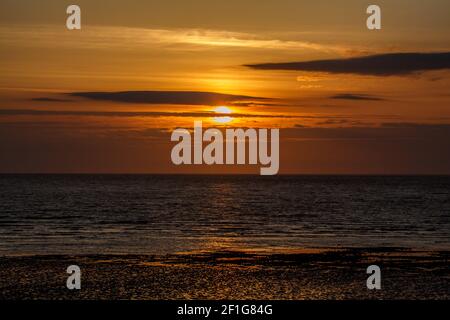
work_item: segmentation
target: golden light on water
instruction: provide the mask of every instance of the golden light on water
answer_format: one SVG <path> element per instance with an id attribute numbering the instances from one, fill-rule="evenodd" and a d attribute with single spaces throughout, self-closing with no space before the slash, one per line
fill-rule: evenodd
<path id="1" fill-rule="evenodd" d="M 229 108 L 225 106 L 217 106 L 213 111 L 218 114 L 232 114 L 232 110 Z M 214 122 L 223 124 L 231 122 L 233 119 L 232 117 L 228 116 L 222 116 L 218 117 L 214 117 Z"/>

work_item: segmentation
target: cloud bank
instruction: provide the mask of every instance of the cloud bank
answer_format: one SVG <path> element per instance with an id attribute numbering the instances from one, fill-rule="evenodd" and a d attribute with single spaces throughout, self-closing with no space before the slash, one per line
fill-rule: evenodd
<path id="1" fill-rule="evenodd" d="M 152 111 L 96 111 L 52 110 L 19 109 L 0 109 L 0 116 L 21 116 L 25 115 L 30 116 L 81 116 L 104 117 L 215 117 L 223 115 L 230 116 L 229 114 L 223 114 L 215 112 L 174 112 Z M 261 114 L 239 113 L 234 113 L 230 115 L 234 118 L 299 118 L 295 116 L 280 114 Z"/>
<path id="2" fill-rule="evenodd" d="M 450 52 L 445 52 L 441 53 L 395 53 L 374 55 L 341 59 L 317 60 L 298 62 L 274 63 L 249 64 L 244 66 L 255 69 L 262 70 L 290 70 L 301 71 L 322 72 L 340 74 L 352 74 L 378 76 L 407 75 L 413 73 L 434 70 L 450 69 Z"/>
<path id="3" fill-rule="evenodd" d="M 120 102 L 132 103 L 153 104 L 194 105 L 214 105 L 227 104 L 240 101 L 257 100 L 268 100 L 267 98 L 247 96 L 243 95 L 236 95 L 208 92 L 186 91 L 123 91 L 121 92 L 77 92 L 69 93 L 67 94 L 73 97 L 80 97 L 92 100 L 96 100 Z"/>

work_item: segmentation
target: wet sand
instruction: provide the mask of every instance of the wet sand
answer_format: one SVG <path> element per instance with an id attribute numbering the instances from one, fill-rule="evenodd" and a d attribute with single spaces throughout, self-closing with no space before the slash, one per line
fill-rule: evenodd
<path id="1" fill-rule="evenodd" d="M 208 299 L 394 299 L 450 299 L 450 270 L 449 265 L 450 251 L 415 251 L 392 248 L 374 249 L 347 249 L 326 251 L 296 251 L 270 254 L 253 252 L 205 252 L 158 256 L 141 255 L 31 256 L 0 258 L 0 299 Z M 82 290 L 67 290 L 66 285 L 66 268 L 73 263 L 81 267 L 82 273 Z M 366 286 L 366 268 L 372 264 L 380 265 L 382 275 L 382 290 L 368 290 Z"/>

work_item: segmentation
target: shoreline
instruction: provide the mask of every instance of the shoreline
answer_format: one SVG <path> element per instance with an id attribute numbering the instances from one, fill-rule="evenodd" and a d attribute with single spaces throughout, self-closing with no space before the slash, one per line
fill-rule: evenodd
<path id="1" fill-rule="evenodd" d="M 165 299 L 203 299 L 207 300 L 236 299 L 275 299 L 279 300 L 330 299 L 334 300 L 351 299 L 450 299 L 450 272 L 449 268 L 450 250 L 430 251 L 421 251 L 396 248 L 347 248 L 337 251 L 288 253 L 255 253 L 231 251 L 184 253 L 165 255 L 118 255 L 108 254 L 86 255 L 59 255 L 0 257 L 0 300 L 42 299 L 46 300 L 61 299 L 67 300 L 130 299 L 150 300 Z M 374 263 L 381 267 L 382 290 L 368 290 L 366 286 L 366 268 Z M 82 290 L 68 290 L 65 285 L 68 275 L 65 268 L 73 264 L 79 265 L 82 271 Z"/>

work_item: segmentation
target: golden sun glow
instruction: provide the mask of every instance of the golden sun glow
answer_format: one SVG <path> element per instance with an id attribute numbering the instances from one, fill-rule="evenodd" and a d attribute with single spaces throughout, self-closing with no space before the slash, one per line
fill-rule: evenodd
<path id="1" fill-rule="evenodd" d="M 226 114 L 230 114 L 232 113 L 231 109 L 225 106 L 219 106 L 214 109 L 214 112 L 219 113 Z"/>
<path id="2" fill-rule="evenodd" d="M 229 108 L 225 106 L 219 106 L 214 109 L 214 111 L 215 113 L 220 114 L 232 114 L 232 110 Z M 214 117 L 214 121 L 217 123 L 228 123 L 232 121 L 233 119 L 232 117 L 228 116 L 221 116 L 219 117 Z"/>

